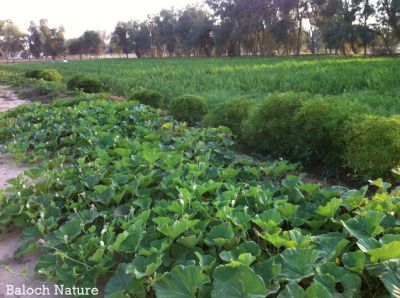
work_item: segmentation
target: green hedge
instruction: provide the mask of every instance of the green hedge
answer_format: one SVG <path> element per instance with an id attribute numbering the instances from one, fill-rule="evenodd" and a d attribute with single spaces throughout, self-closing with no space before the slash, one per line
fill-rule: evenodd
<path id="1" fill-rule="evenodd" d="M 400 166 L 400 116 L 387 117 L 373 116 L 367 116 L 362 120 L 354 123 L 350 126 L 346 136 L 345 160 L 346 166 L 353 170 L 356 175 L 365 178 L 372 179 L 380 177 L 389 178 L 391 174 L 391 170 Z"/>
<path id="2" fill-rule="evenodd" d="M 207 104 L 204 98 L 198 96 L 192 95 L 183 95 L 173 99 L 170 103 L 169 107 L 169 111 L 172 116 L 179 121 L 186 122 L 190 125 L 196 125 L 201 122 L 205 115 L 207 114 L 208 110 Z"/>
<path id="3" fill-rule="evenodd" d="M 327 170 L 336 171 L 343 166 L 343 158 L 346 145 L 345 137 L 349 123 L 357 120 L 359 116 L 369 111 L 364 106 L 353 102 L 346 102 L 340 101 L 330 102 L 323 99 L 313 99 L 306 102 L 295 114 L 292 121 L 291 131 L 294 151 L 293 159 L 300 160 L 303 164 L 322 165 Z"/>
<path id="4" fill-rule="evenodd" d="M 251 99 L 239 98 L 231 101 L 225 102 L 217 106 L 207 114 L 203 121 L 204 126 L 212 127 L 225 126 L 231 129 L 232 132 L 239 138 L 242 134 L 242 123 L 247 117 L 251 108 L 255 107 L 255 101 Z"/>
<path id="5" fill-rule="evenodd" d="M 320 167 L 329 175 L 336 174 L 345 168 L 355 173 L 357 177 L 388 177 L 392 168 L 400 165 L 400 118 L 366 117 L 370 112 L 369 108 L 357 102 L 335 101 L 328 101 L 316 97 L 306 100 L 307 94 L 284 93 L 268 97 L 256 106 L 244 122 L 242 134 L 245 142 L 259 153 L 269 155 L 275 158 L 281 157 L 308 165 Z"/>
<path id="6" fill-rule="evenodd" d="M 70 90 L 79 90 L 83 91 L 87 93 L 97 93 L 103 91 L 103 84 L 96 78 L 88 74 L 79 74 L 70 78 L 67 83 L 67 88 Z"/>
<path id="7" fill-rule="evenodd" d="M 146 90 L 133 91 L 132 90 L 128 100 L 133 100 L 138 101 L 144 104 L 151 106 L 155 108 L 159 108 L 162 106 L 164 97 L 160 92 L 152 90 L 148 90 L 144 89 Z"/>
<path id="8" fill-rule="evenodd" d="M 264 154 L 269 154 L 275 157 L 282 157 L 291 158 L 293 155 L 293 140 L 292 129 L 293 118 L 295 114 L 301 107 L 304 101 L 304 94 L 283 93 L 283 94 L 272 95 L 257 105 L 255 109 L 250 114 L 248 118 L 244 123 L 242 132 L 245 142 L 254 148 L 258 152 Z"/>
<path id="9" fill-rule="evenodd" d="M 51 69 L 46 69 L 42 70 L 35 70 L 29 71 L 25 73 L 25 76 L 29 78 L 40 79 L 42 79 L 46 81 L 59 82 L 62 80 L 62 76 L 57 70 Z"/>

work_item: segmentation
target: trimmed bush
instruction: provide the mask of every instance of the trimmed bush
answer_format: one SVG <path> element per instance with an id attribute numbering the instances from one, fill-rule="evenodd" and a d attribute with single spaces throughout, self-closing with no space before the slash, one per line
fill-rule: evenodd
<path id="1" fill-rule="evenodd" d="M 242 123 L 247 117 L 251 108 L 255 107 L 255 101 L 251 99 L 240 98 L 234 100 L 222 103 L 217 106 L 207 114 L 203 121 L 203 126 L 213 127 L 224 126 L 229 128 L 236 136 L 241 137 L 242 133 Z"/>
<path id="2" fill-rule="evenodd" d="M 88 74 L 79 74 L 70 78 L 67 83 L 67 88 L 70 90 L 79 90 L 83 91 L 87 93 L 97 93 L 102 91 L 103 89 L 103 84 L 97 79 Z"/>
<path id="3" fill-rule="evenodd" d="M 195 125 L 202 121 L 202 120 L 208 111 L 206 100 L 201 97 L 193 95 L 183 95 L 172 100 L 169 107 L 169 111 L 172 116 L 179 121 L 186 122 L 190 125 Z"/>
<path id="4" fill-rule="evenodd" d="M 62 80 L 62 76 L 61 75 L 57 70 L 51 69 L 45 69 L 43 70 L 38 70 L 28 71 L 25 75 L 26 77 L 31 78 L 38 79 L 42 79 L 46 81 L 59 82 Z"/>
<path id="5" fill-rule="evenodd" d="M 47 81 L 59 82 L 63 79 L 62 78 L 61 74 L 57 71 L 53 69 L 44 69 L 46 70 L 42 70 L 39 75 L 39 78 L 44 80 Z"/>
<path id="6" fill-rule="evenodd" d="M 301 161 L 305 164 L 313 164 L 322 165 L 326 169 L 336 171 L 343 166 L 343 159 L 346 142 L 344 138 L 348 124 L 360 117 L 357 116 L 369 111 L 365 106 L 352 102 L 347 102 L 339 101 L 331 102 L 322 98 L 307 101 L 296 113 L 293 118 L 292 133 L 294 152 L 294 159 Z"/>
<path id="7" fill-rule="evenodd" d="M 391 117 L 367 116 L 360 121 L 355 122 L 350 125 L 346 135 L 347 146 L 345 152 L 345 158 L 346 166 L 353 170 L 356 175 L 362 177 L 372 179 L 380 177 L 385 178 L 390 177 L 392 169 L 400 166 L 400 116 L 395 116 Z"/>
<path id="8" fill-rule="evenodd" d="M 290 158 L 293 154 L 293 138 L 296 137 L 292 135 L 293 127 L 292 120 L 295 114 L 302 106 L 306 95 L 304 94 L 283 93 L 272 95 L 257 105 L 244 123 L 242 132 L 244 141 L 255 149 L 260 153 L 269 154 L 275 157 L 286 157 Z"/>
<path id="9" fill-rule="evenodd" d="M 42 70 L 31 70 L 33 71 L 29 71 L 25 73 L 25 77 L 30 78 L 39 79 L 39 76 Z"/>
<path id="10" fill-rule="evenodd" d="M 138 101 L 144 104 L 151 106 L 155 108 L 159 108 L 162 106 L 163 100 L 163 95 L 160 93 L 156 91 L 150 90 L 141 90 L 137 91 L 133 91 L 129 97 L 129 100 L 133 100 Z"/>

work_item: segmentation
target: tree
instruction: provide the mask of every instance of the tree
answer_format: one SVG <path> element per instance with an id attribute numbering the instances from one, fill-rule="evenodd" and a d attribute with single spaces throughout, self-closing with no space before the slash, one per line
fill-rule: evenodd
<path id="1" fill-rule="evenodd" d="M 377 32 L 384 41 L 387 51 L 387 52 L 391 53 L 394 44 L 400 40 L 400 0 L 379 0 L 378 2 L 377 9 L 379 13 L 378 18 L 380 25 L 377 29 Z"/>
<path id="2" fill-rule="evenodd" d="M 105 43 L 101 36 L 99 32 L 93 31 L 85 31 L 81 38 L 82 38 L 83 53 L 90 55 L 93 55 L 98 56 L 104 52 L 105 48 Z"/>
<path id="3" fill-rule="evenodd" d="M 176 26 L 176 32 L 179 42 L 180 49 L 184 54 L 189 55 L 203 54 L 204 55 L 211 56 L 212 40 L 211 34 L 213 27 L 213 22 L 208 12 L 199 6 L 187 6 L 184 10 L 180 11 Z"/>
<path id="4" fill-rule="evenodd" d="M 25 38 L 25 34 L 22 33 L 17 26 L 10 21 L 2 21 L 0 24 L 0 48 L 1 56 L 7 59 L 11 59 L 10 58 L 14 59 L 18 53 L 24 49 Z"/>
<path id="5" fill-rule="evenodd" d="M 135 22 L 133 27 L 134 27 L 133 39 L 134 41 L 134 50 L 137 57 L 140 58 L 144 56 L 151 56 L 151 48 L 152 44 L 151 39 L 151 32 L 147 22 L 143 22 L 141 23 Z"/>
<path id="6" fill-rule="evenodd" d="M 361 5 L 362 7 L 360 11 L 359 17 L 360 21 L 360 25 L 356 26 L 356 30 L 357 34 L 359 37 L 364 48 L 364 56 L 368 55 L 367 54 L 367 48 L 370 43 L 375 39 L 375 31 L 369 26 L 368 21 L 369 19 L 375 12 L 374 6 L 370 3 L 370 0 L 361 0 Z"/>
<path id="7" fill-rule="evenodd" d="M 71 55 L 79 55 L 80 59 L 82 59 L 82 55 L 84 54 L 84 50 L 83 39 L 80 37 L 78 38 L 71 39 L 67 41 L 67 45 L 68 53 Z"/>
<path id="8" fill-rule="evenodd" d="M 44 45 L 43 42 L 43 38 L 41 37 L 41 33 L 39 27 L 33 22 L 31 22 L 27 32 L 29 32 L 28 39 L 29 50 L 32 55 L 38 60 L 43 52 Z"/>
<path id="9" fill-rule="evenodd" d="M 159 14 L 159 15 L 155 17 L 155 23 L 157 27 L 161 40 L 162 45 L 166 52 L 169 56 L 173 56 L 176 52 L 178 45 L 178 41 L 176 33 L 176 29 L 177 23 L 176 13 L 173 9 L 169 10 L 163 9 Z"/>
<path id="10" fill-rule="evenodd" d="M 43 52 L 45 56 L 50 56 L 54 60 L 59 56 L 65 53 L 65 46 L 64 29 L 61 25 L 59 28 L 49 28 L 47 20 L 41 19 L 39 27 L 42 41 L 43 45 Z"/>
<path id="11" fill-rule="evenodd" d="M 133 52 L 134 48 L 134 43 L 132 33 L 132 28 L 131 23 L 123 22 L 119 22 L 114 30 L 113 34 L 112 32 L 111 43 L 115 46 L 113 47 L 118 47 L 126 56 L 128 59 L 128 55 Z"/>

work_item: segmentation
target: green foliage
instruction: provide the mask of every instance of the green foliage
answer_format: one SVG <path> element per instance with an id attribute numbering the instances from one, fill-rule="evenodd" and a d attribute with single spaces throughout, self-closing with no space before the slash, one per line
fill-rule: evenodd
<path id="1" fill-rule="evenodd" d="M 35 101 L 45 101 L 43 102 L 49 101 L 55 98 L 60 96 L 60 93 L 64 91 L 65 87 L 61 83 L 57 82 L 38 80 L 35 81 L 23 82 L 16 87 L 19 97 L 30 100 Z"/>
<path id="2" fill-rule="evenodd" d="M 354 191 L 340 186 L 327 188 L 303 181 L 301 176 L 296 176 L 296 166 L 285 161 L 257 161 L 244 156 L 237 157 L 227 128 L 190 128 L 161 115 L 159 111 L 133 101 L 113 102 L 103 99 L 102 95 L 82 94 L 70 100 L 58 100 L 48 105 L 30 104 L 0 114 L 0 142 L 16 159 L 35 164 L 25 174 L 11 181 L 12 186 L 0 193 L 0 227 L 13 225 L 23 228 L 24 242 L 16 253 L 20 255 L 37 251 L 42 254 L 35 269 L 58 284 L 94 287 L 105 279 L 105 296 L 116 298 L 125 296 L 196 297 L 264 297 L 272 294 L 278 297 L 368 297 L 399 293 L 399 229 L 398 225 L 400 189 L 379 179 L 371 182 L 377 193 L 367 192 L 367 187 Z M 271 106 L 289 116 L 290 104 L 297 100 L 299 107 L 291 107 L 297 112 L 312 104 L 291 94 L 278 95 L 289 107 L 271 99 Z M 350 122 L 349 131 L 353 134 L 355 122 Z M 272 120 L 279 124 L 277 115 L 271 114 Z"/>
<path id="3" fill-rule="evenodd" d="M 214 274 L 214 286 L 211 295 L 212 298 L 218 298 L 216 297 L 226 298 L 230 297 L 241 298 L 248 297 L 261 298 L 267 296 L 267 290 L 262 278 L 258 275 L 249 267 L 240 263 L 234 262 L 227 265 L 222 265 L 216 268 Z"/>
<path id="4" fill-rule="evenodd" d="M 242 135 L 242 123 L 247 117 L 251 108 L 253 108 L 255 104 L 254 100 L 243 98 L 239 98 L 231 101 L 228 101 L 218 105 L 207 114 L 203 121 L 203 125 L 210 127 L 226 126 L 231 129 L 234 134 L 239 137 Z"/>
<path id="5" fill-rule="evenodd" d="M 57 70 L 53 69 L 44 69 L 42 70 L 34 70 L 26 72 L 25 75 L 27 78 L 42 79 L 46 81 L 60 82 L 62 80 L 62 76 L 61 75 Z"/>
<path id="6" fill-rule="evenodd" d="M 169 111 L 172 116 L 179 121 L 186 122 L 190 125 L 195 125 L 199 123 L 204 117 L 207 113 L 208 110 L 206 102 L 203 98 L 193 95 L 183 95 L 178 97 L 171 100 L 169 107 Z"/>
<path id="7" fill-rule="evenodd" d="M 260 57 L 256 59 L 242 58 L 212 58 L 146 59 L 129 59 L 88 60 L 66 63 L 41 62 L 35 63 L 20 63 L 1 65 L 1 69 L 17 71 L 21 73 L 41 67 L 57 69 L 65 78 L 80 72 L 88 72 L 97 77 L 103 82 L 107 84 L 108 89 L 121 95 L 129 95 L 131 88 L 157 90 L 167 98 L 173 98 L 182 94 L 196 94 L 207 99 L 209 107 L 213 107 L 219 103 L 226 102 L 241 96 L 254 98 L 258 101 L 264 99 L 268 93 L 301 92 L 307 92 L 313 95 L 320 95 L 346 101 L 358 101 L 366 104 L 372 108 L 374 112 L 383 115 L 400 113 L 400 103 L 398 78 L 400 74 L 400 60 L 396 58 L 333 57 L 312 56 L 299 59 L 281 57 Z"/>
<path id="8" fill-rule="evenodd" d="M 397 115 L 388 118 L 375 116 L 368 116 L 357 122 L 352 123 L 346 135 L 345 161 L 346 165 L 351 169 L 359 176 L 367 178 L 389 177 L 392 169 L 400 166 L 400 119 Z"/>
<path id="9" fill-rule="evenodd" d="M 39 79 L 40 74 L 42 70 L 37 69 L 28 71 L 25 73 L 25 77 L 30 78 Z"/>
<path id="10" fill-rule="evenodd" d="M 368 111 L 365 107 L 356 103 L 340 101 L 327 101 L 322 98 L 308 101 L 298 110 L 292 120 L 291 133 L 292 131 L 291 139 L 293 143 L 295 160 L 299 160 L 306 164 L 322 164 L 326 168 L 336 170 L 340 169 L 344 165 L 343 158 L 346 148 L 346 142 L 345 137 L 348 125 L 352 122 L 357 123 L 360 115 Z"/>
<path id="11" fill-rule="evenodd" d="M 97 93 L 103 91 L 104 88 L 102 83 L 99 80 L 92 76 L 88 74 L 79 74 L 71 77 L 67 82 L 67 88 L 70 90 L 79 90 L 83 91 L 87 93 Z"/>
<path id="12" fill-rule="evenodd" d="M 253 147 L 260 153 L 269 154 L 275 157 L 292 157 L 294 149 L 293 144 L 293 117 L 303 104 L 304 99 L 308 94 L 283 93 L 285 94 L 280 94 L 272 95 L 260 103 L 250 114 L 243 127 L 243 137 L 246 142 Z"/>
<path id="13" fill-rule="evenodd" d="M 379 191 L 366 200 L 366 189 L 348 190 L 343 187 L 323 188 L 316 184 L 304 183 L 301 178 L 293 175 L 294 166 L 284 161 L 256 162 L 250 159 L 236 159 L 225 129 L 209 129 L 189 128 L 176 122 L 170 122 L 157 111 L 133 101 L 113 102 L 84 95 L 70 101 L 61 99 L 49 105 L 29 104 L 1 114 L 0 129 L 3 144 L 16 158 L 39 164 L 12 182 L 6 199 L 0 195 L 0 224 L 23 226 L 25 243 L 16 251 L 19 256 L 39 248 L 43 252 L 35 269 L 61 284 L 95 286 L 100 279 L 107 279 L 105 297 L 121 297 L 125 295 L 145 296 L 154 291 L 159 297 L 263 297 L 273 294 L 283 297 L 360 296 L 372 281 L 367 271 L 381 280 L 390 292 L 397 289 L 397 278 L 393 263 L 398 257 L 400 239 L 397 224 L 399 189 L 388 192 L 390 185 L 380 180 L 372 181 Z M 312 282 L 306 291 L 297 284 Z"/>
<path id="14" fill-rule="evenodd" d="M 140 90 L 138 91 L 134 91 L 130 94 L 129 99 L 130 100 L 135 100 L 148 105 L 155 108 L 160 108 L 163 104 L 163 100 L 164 98 L 162 94 L 156 91 L 152 90 Z"/>

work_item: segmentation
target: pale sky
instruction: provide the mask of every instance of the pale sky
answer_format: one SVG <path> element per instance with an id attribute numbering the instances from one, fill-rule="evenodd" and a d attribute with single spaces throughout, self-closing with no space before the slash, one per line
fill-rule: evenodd
<path id="1" fill-rule="evenodd" d="M 143 20 L 149 15 L 155 14 L 164 8 L 168 9 L 172 7 L 179 9 L 184 7 L 189 4 L 202 3 L 202 0 L 97 0 L 68 0 L 64 1 L 54 0 L 0 0 L 0 19 L 10 19 L 19 26 L 22 31 L 26 32 L 30 22 L 32 20 L 38 23 L 40 19 L 47 18 L 51 27 L 57 27 L 62 24 L 66 30 L 65 34 L 67 38 L 78 37 L 86 30 L 106 31 L 108 33 L 112 32 L 118 21 L 127 21 L 132 19 Z"/>

